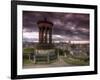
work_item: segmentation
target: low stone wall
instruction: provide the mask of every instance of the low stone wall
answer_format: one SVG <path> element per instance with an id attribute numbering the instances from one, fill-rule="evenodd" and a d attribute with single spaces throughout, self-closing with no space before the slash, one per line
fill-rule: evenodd
<path id="1" fill-rule="evenodd" d="M 57 59 L 57 54 L 55 53 L 55 49 L 51 49 L 41 50 L 36 49 L 34 53 L 35 53 L 34 56 L 35 60 L 34 58 L 34 63 L 43 62 L 50 63 L 52 61 Z"/>

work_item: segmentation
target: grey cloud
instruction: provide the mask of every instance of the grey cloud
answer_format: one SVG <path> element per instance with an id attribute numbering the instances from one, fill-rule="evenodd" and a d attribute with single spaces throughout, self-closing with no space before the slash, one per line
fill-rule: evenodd
<path id="1" fill-rule="evenodd" d="M 53 35 L 59 35 L 66 36 L 66 40 L 69 39 L 73 39 L 73 40 L 77 38 L 78 41 L 78 39 L 80 40 L 84 40 L 82 39 L 87 40 L 89 40 L 89 25 L 90 27 L 89 22 L 89 14 L 77 13 L 66 13 L 50 12 L 45 12 L 29 11 L 23 11 L 23 29 L 26 29 L 27 32 L 38 31 L 37 21 L 45 19 L 43 18 L 46 17 L 48 21 L 50 21 L 54 24 L 53 29 Z"/>

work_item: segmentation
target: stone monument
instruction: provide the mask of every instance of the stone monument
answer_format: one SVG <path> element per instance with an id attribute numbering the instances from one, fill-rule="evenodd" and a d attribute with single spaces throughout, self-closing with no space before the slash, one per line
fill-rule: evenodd
<path id="1" fill-rule="evenodd" d="M 48 63 L 49 63 L 56 60 L 57 58 L 57 56 L 55 52 L 55 48 L 52 42 L 52 33 L 53 23 L 49 21 L 45 18 L 43 18 L 45 19 L 37 22 L 37 23 L 39 31 L 39 41 L 35 49 L 35 50 L 34 54 L 35 52 L 34 59 L 34 63 L 45 63 L 43 62 Z"/>

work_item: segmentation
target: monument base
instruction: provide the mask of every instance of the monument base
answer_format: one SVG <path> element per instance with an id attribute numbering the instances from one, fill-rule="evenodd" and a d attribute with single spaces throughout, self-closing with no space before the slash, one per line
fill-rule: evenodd
<path id="1" fill-rule="evenodd" d="M 53 44 L 51 43 L 38 43 L 35 48 L 39 50 L 43 50 L 46 49 L 44 50 L 54 49 L 55 48 Z"/>
<path id="2" fill-rule="evenodd" d="M 55 53 L 55 49 L 36 49 L 35 52 L 34 59 L 34 63 L 51 63 L 51 62 L 56 60 L 57 58 L 57 54 Z"/>

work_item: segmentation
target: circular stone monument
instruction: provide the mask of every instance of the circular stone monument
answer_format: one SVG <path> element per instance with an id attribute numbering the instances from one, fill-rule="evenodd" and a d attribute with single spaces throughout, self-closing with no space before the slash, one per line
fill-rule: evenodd
<path id="1" fill-rule="evenodd" d="M 34 57 L 34 63 L 49 63 L 57 59 L 57 54 L 55 52 L 55 48 L 53 44 L 52 43 L 52 31 L 53 23 L 49 21 L 47 21 L 46 17 L 45 19 L 37 22 L 37 23 L 39 30 L 39 42 L 36 47 L 35 50 L 34 54 L 35 52 Z"/>

